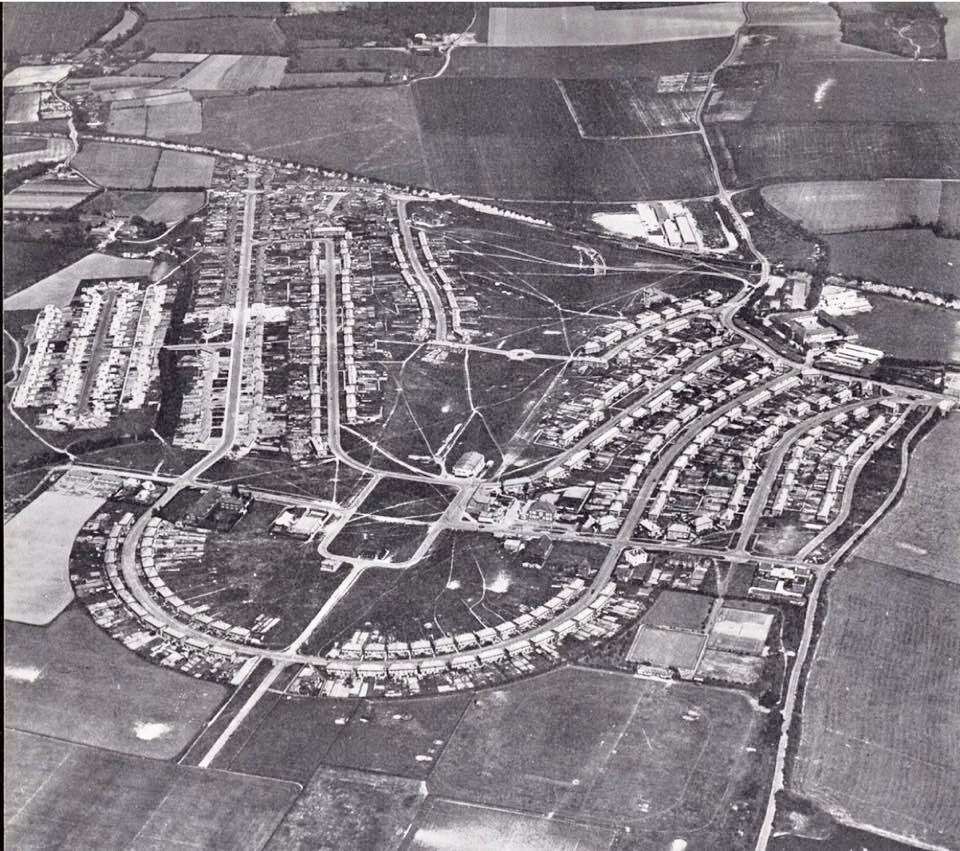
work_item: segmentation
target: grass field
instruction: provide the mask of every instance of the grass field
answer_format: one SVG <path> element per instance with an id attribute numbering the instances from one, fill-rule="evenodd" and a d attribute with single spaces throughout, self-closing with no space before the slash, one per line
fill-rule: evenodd
<path id="1" fill-rule="evenodd" d="M 157 221 L 172 224 L 198 211 L 203 205 L 206 199 L 203 192 L 170 192 L 168 193 L 155 193 L 151 202 L 144 210 L 142 214 L 147 221 Z"/>
<path id="2" fill-rule="evenodd" d="M 384 478 L 375 487 L 357 510 L 364 514 L 375 514 L 384 516 L 428 520 L 436 519 L 446 508 L 455 493 L 454 489 L 421 482 Z"/>
<path id="3" fill-rule="evenodd" d="M 72 263 L 88 253 L 86 243 L 76 241 L 77 234 L 71 239 L 58 239 L 51 243 L 46 239 L 42 240 L 17 238 L 14 234 L 14 229 L 10 228 L 8 233 L 4 235 L 2 267 L 3 295 L 5 299 Z"/>
<path id="4" fill-rule="evenodd" d="M 929 229 L 900 229 L 877 232 L 861 232 L 829 235 L 826 239 L 830 252 L 830 271 L 856 278 L 912 287 L 960 296 L 960 240 L 936 237 Z"/>
<path id="5" fill-rule="evenodd" d="M 291 849 L 377 849 L 381 851 L 395 851 L 399 849 L 407 828 L 414 819 L 422 800 L 419 783 L 412 780 L 368 773 L 320 768 L 316 773 L 278 827 L 267 847 L 270 851 L 287 851 Z"/>
<path id="6" fill-rule="evenodd" d="M 274 22 L 267 18 L 235 17 L 215 17 L 197 18 L 192 17 L 164 20 L 150 19 L 129 43 L 140 43 L 146 49 L 159 52 L 185 52 L 262 54 L 283 52 L 284 44 L 283 34 Z"/>
<path id="7" fill-rule="evenodd" d="M 35 122 L 39 120 L 40 93 L 35 92 L 27 92 L 11 94 L 4 117 L 4 124 L 18 124 Z"/>
<path id="8" fill-rule="evenodd" d="M 109 29 L 112 22 L 119 17 L 122 3 L 75 4 L 62 2 L 58 3 L 21 3 L 7 8 L 4 17 L 4 40 L 7 45 L 16 45 L 17 54 L 75 52 Z"/>
<path id="9" fill-rule="evenodd" d="M 960 671 L 956 664 L 960 649 L 957 619 L 960 591 L 954 584 L 934 580 L 876 562 L 855 558 L 842 567 L 829 588 L 827 615 L 805 690 L 801 739 L 791 785 L 846 820 L 945 847 L 955 847 L 960 841 L 960 733 Z"/>
<path id="10" fill-rule="evenodd" d="M 895 560 L 903 569 L 960 584 L 960 498 L 956 485 L 960 478 L 960 415 L 954 414 L 942 422 L 923 440 L 912 454 L 905 488 L 894 508 L 873 528 L 856 550 L 856 554 L 866 559 Z"/>
<path id="11" fill-rule="evenodd" d="M 137 63 L 121 72 L 122 76 L 149 77 L 153 76 L 167 78 L 178 77 L 193 68 L 195 63 L 189 62 L 160 62 L 149 61 Z"/>
<path id="12" fill-rule="evenodd" d="M 714 603 L 714 598 L 690 593 L 667 590 L 660 594 L 653 605 L 644 616 L 643 620 L 647 625 L 692 630 L 702 630 Z"/>
<path id="13" fill-rule="evenodd" d="M 117 188 L 145 189 L 151 185 L 160 159 L 160 151 L 156 148 L 134 145 L 126 145 L 92 141 L 86 141 L 72 161 L 71 165 L 93 182 L 106 187 Z"/>
<path id="14" fill-rule="evenodd" d="M 215 161 L 213 157 L 198 154 L 164 149 L 153 179 L 153 187 L 158 189 L 173 188 L 208 188 L 211 183 Z"/>
<path id="15" fill-rule="evenodd" d="M 874 180 L 886 177 L 919 178 L 954 178 L 960 170 L 960 136 L 951 125 L 909 125 L 833 123 L 783 124 L 728 123 L 709 127 L 726 186 L 740 188 L 763 182 L 821 180 Z"/>
<path id="16" fill-rule="evenodd" d="M 95 848 L 104 851 L 133 847 L 153 851 L 180 846 L 257 850 L 264 845 L 296 796 L 296 786 L 281 782 L 212 772 L 85 747 L 14 731 L 5 737 L 5 765 L 17 765 L 17 771 L 4 786 L 5 841 L 13 848 Z"/>
<path id="17" fill-rule="evenodd" d="M 713 7 L 693 5 L 664 8 L 623 8 L 607 9 L 584 6 L 556 6 L 549 8 L 537 8 L 518 6 L 494 7 L 490 9 L 488 43 L 492 46 L 517 47 L 542 46 L 579 46 L 633 44 L 712 38 L 732 35 L 742 22 L 742 14 L 737 6 Z"/>
<path id="18" fill-rule="evenodd" d="M 50 623 L 74 598 L 69 579 L 69 557 L 74 539 L 85 522 L 103 503 L 103 499 L 46 491 L 14 517 L 4 528 L 4 618 L 28 624 L 43 625 Z M 51 518 L 56 518 L 56 524 L 51 528 Z"/>
<path id="19" fill-rule="evenodd" d="M 693 847 L 737 847 L 753 840 L 725 834 L 727 818 L 735 816 L 749 830 L 763 789 L 758 777 L 761 755 L 743 750 L 754 742 L 760 720 L 740 694 L 677 683 L 669 685 L 617 674 L 567 668 L 501 689 L 483 692 L 467 712 L 429 782 L 431 794 L 534 814 L 586 819 L 611 826 L 631 825 L 632 841 L 649 840 L 649 847 L 667 847 L 673 838 L 682 837 Z M 729 808 L 735 799 L 739 808 L 735 814 Z"/>
<path id="20" fill-rule="evenodd" d="M 152 105 L 146 108 L 146 120 L 143 135 L 154 138 L 162 139 L 196 133 L 202 131 L 202 107 L 200 102 L 196 101 L 182 102 Z M 165 168 L 161 157 L 161 168 Z M 160 172 L 158 167 L 158 176 L 155 180 L 159 178 Z"/>
<path id="21" fill-rule="evenodd" d="M 83 279 L 98 277 L 138 277 L 148 275 L 153 266 L 153 261 L 124 258 L 100 253 L 91 253 L 79 260 L 34 283 L 10 297 L 4 299 L 3 311 L 24 310 L 37 310 L 48 304 L 54 304 L 62 307 L 67 305 L 72 299 L 78 283 Z"/>
<path id="22" fill-rule="evenodd" d="M 762 192 L 764 200 L 784 215 L 797 221 L 809 230 L 818 233 L 838 233 L 863 230 L 895 228 L 913 222 L 933 226 L 940 220 L 942 184 L 936 181 L 897 180 L 893 181 L 833 181 L 779 184 L 763 187 Z"/>
<path id="23" fill-rule="evenodd" d="M 612 848 L 617 832 L 592 825 L 588 826 L 565 819 L 550 819 L 431 798 L 422 809 L 406 849 L 435 849 L 442 848 L 483 849 L 498 848 L 531 851 L 601 851 Z"/>
<path id="24" fill-rule="evenodd" d="M 226 688 L 164 669 L 140 658 L 98 628 L 83 609 L 73 606 L 46 628 L 7 623 L 4 628 L 5 650 L 4 714 L 7 727 L 69 739 L 77 742 L 141 756 L 170 759 L 182 751 L 226 697 Z"/>
<path id="25" fill-rule="evenodd" d="M 706 639 L 704 634 L 671 629 L 662 629 L 644 625 L 639 628 L 626 656 L 626 661 L 666 668 L 675 668 L 687 674 L 695 669 Z"/>

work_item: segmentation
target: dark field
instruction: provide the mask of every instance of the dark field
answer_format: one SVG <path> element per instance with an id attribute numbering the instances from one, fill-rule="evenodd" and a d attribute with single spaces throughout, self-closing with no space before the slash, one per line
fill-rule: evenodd
<path id="1" fill-rule="evenodd" d="M 201 19 L 150 20 L 127 43 L 125 47 L 143 45 L 145 49 L 155 52 L 182 52 L 260 54 L 282 54 L 285 46 L 283 36 L 277 25 L 267 18 L 235 17 L 214 17 Z"/>
<path id="2" fill-rule="evenodd" d="M 828 235 L 825 239 L 830 249 L 830 271 L 857 278 L 916 288 L 960 297 L 960 240 L 940 238 L 927 229 L 901 229 L 875 232 L 862 232 Z"/>
<path id="3" fill-rule="evenodd" d="M 526 851 L 600 851 L 611 848 L 616 836 L 615 831 L 581 824 L 565 819 L 547 819 L 515 812 L 508 812 L 439 799 L 431 798 L 424 807 L 416 823 L 407 849 L 431 849 L 452 847 L 448 843 L 455 842 L 459 848 L 479 849 L 484 848 L 522 849 Z"/>
<path id="4" fill-rule="evenodd" d="M 422 482 L 385 478 L 377 484 L 358 509 L 361 513 L 395 517 L 429 520 L 436 519 L 446 508 L 455 493 L 453 489 Z"/>
<path id="5" fill-rule="evenodd" d="M 886 177 L 952 178 L 960 171 L 960 136 L 955 125 L 861 124 L 844 123 L 796 124 L 725 123 L 711 126 L 709 131 L 727 187 L 742 188 L 761 182 L 780 180 L 871 180 Z"/>
<path id="6" fill-rule="evenodd" d="M 913 59 L 947 59 L 942 13 L 936 5 L 920 3 L 907 3 L 900 5 L 861 3 L 852 3 L 838 6 L 844 42 Z"/>
<path id="7" fill-rule="evenodd" d="M 560 80 L 584 138 L 646 138 L 696 130 L 696 113 L 704 92 L 657 94 L 655 81 L 643 78 L 610 80 Z"/>
<path id="8" fill-rule="evenodd" d="M 911 359 L 960 362 L 960 319 L 956 312 L 928 305 L 908 302 L 870 293 L 868 298 L 875 307 L 872 312 L 845 318 L 859 334 L 861 344 L 878 348 L 895 357 Z"/>
<path id="9" fill-rule="evenodd" d="M 3 136 L 3 155 L 46 149 L 47 145 L 47 140 L 43 138 L 25 137 Z"/>
<path id="10" fill-rule="evenodd" d="M 752 836 L 737 842 L 728 820 L 732 818 L 750 834 L 762 794 L 761 757 L 743 750 L 755 741 L 760 721 L 740 694 L 673 683 L 668 686 L 622 675 L 567 668 L 502 689 L 482 692 L 477 705 L 470 707 L 429 782 L 432 794 L 538 814 L 587 819 L 612 826 L 631 825 L 633 843 L 660 838 L 665 848 L 671 839 L 682 835 L 694 848 L 735 847 L 752 843 Z M 735 799 L 739 808 L 735 814 L 728 807 Z"/>
<path id="11" fill-rule="evenodd" d="M 275 17 L 283 13 L 283 3 L 263 2 L 145 2 L 140 5 L 150 20 L 220 17 Z"/>
<path id="12" fill-rule="evenodd" d="M 362 517 L 354 517 L 342 529 L 328 546 L 330 553 L 335 555 L 356 558 L 380 559 L 394 564 L 404 562 L 412 557 L 427 534 L 428 526 L 424 523 L 404 523 L 384 521 Z"/>
<path id="13" fill-rule="evenodd" d="M 690 593 L 667 590 L 661 593 L 654 604 L 642 619 L 645 624 L 688 630 L 702 630 L 713 605 L 714 598 Z"/>
<path id="14" fill-rule="evenodd" d="M 99 629 L 84 610 L 74 604 L 45 629 L 5 622 L 5 679 L 4 702 L 5 724 L 12 728 L 71 739 L 81 743 L 142 756 L 171 759 L 183 750 L 226 698 L 228 689 L 164 669 L 143 660 Z"/>
<path id="15" fill-rule="evenodd" d="M 29 241 L 6 237 L 3 241 L 2 277 L 4 297 L 12 295 L 79 259 L 90 251 L 84 241 L 64 242 L 56 239 Z"/>
<path id="16" fill-rule="evenodd" d="M 474 46 L 454 50 L 445 76 L 547 79 L 613 79 L 652 75 L 710 71 L 720 63 L 730 50 L 730 39 L 716 38 L 681 42 L 653 43 L 624 46 L 600 46 L 528 47 L 518 51 L 514 48 Z"/>
<path id="17" fill-rule="evenodd" d="M 806 686 L 801 741 L 791 782 L 798 791 L 825 806 L 844 810 L 850 821 L 883 829 L 894 834 L 945 847 L 956 846 L 960 838 L 960 809 L 957 794 L 960 765 L 957 719 L 960 709 L 960 676 L 955 661 L 960 653 L 960 631 L 956 627 L 960 590 L 954 584 L 923 577 L 880 563 L 854 558 L 841 568 L 829 587 L 827 615 Z"/>
<path id="18" fill-rule="evenodd" d="M 202 848 L 245 849 L 255 851 L 263 846 L 298 793 L 293 784 L 184 767 L 56 741 L 26 733 L 10 732 L 5 737 L 4 819 L 6 844 L 13 848 L 94 848 L 106 851 L 135 847 L 157 851 L 183 845 Z"/>
<path id="19" fill-rule="evenodd" d="M 122 7 L 121 3 L 21 2 L 5 6 L 3 17 L 4 52 L 15 50 L 18 54 L 72 52 L 77 51 L 109 30 L 113 21 L 119 17 Z"/>
<path id="20" fill-rule="evenodd" d="M 267 847 L 272 851 L 328 849 L 333 850 L 350 848 L 395 851 L 400 845 L 422 802 L 419 782 L 412 780 L 360 772 L 321 768 L 315 774 L 276 830 Z"/>

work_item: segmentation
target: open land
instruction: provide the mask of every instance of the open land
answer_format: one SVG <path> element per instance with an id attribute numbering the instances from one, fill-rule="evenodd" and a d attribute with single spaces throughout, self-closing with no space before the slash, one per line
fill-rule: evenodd
<path id="1" fill-rule="evenodd" d="M 9 232 L 4 234 L 2 263 L 3 297 L 7 298 L 56 272 L 87 254 L 87 246 L 83 243 L 61 238 L 53 243 L 43 240 L 17 238 L 13 228 L 8 228 Z"/>
<path id="2" fill-rule="evenodd" d="M 257 54 L 281 52 L 284 46 L 282 33 L 273 21 L 266 18 L 232 17 L 209 17 L 162 20 L 150 19 L 136 35 L 135 41 L 143 44 L 146 49 L 159 52 L 177 52 L 234 53 Z"/>
<path id="3" fill-rule="evenodd" d="M 153 181 L 153 186 L 158 189 L 177 188 L 209 187 L 212 179 L 215 158 L 204 155 L 165 149 L 160 158 Z"/>
<path id="4" fill-rule="evenodd" d="M 4 618 L 28 624 L 41 625 L 50 623 L 74 598 L 69 579 L 69 557 L 74 539 L 85 522 L 102 505 L 103 499 L 47 490 L 14 517 L 4 528 Z M 51 527 L 51 518 L 56 518 L 57 523 Z"/>
<path id="5" fill-rule="evenodd" d="M 904 490 L 895 506 L 870 532 L 856 550 L 856 554 L 865 559 L 891 562 L 906 570 L 960 584 L 960 499 L 955 485 L 960 479 L 960 416 L 953 415 L 941 422 L 918 446 L 910 461 L 910 468 Z"/>
<path id="6" fill-rule="evenodd" d="M 25 310 L 37 310 L 48 304 L 65 307 L 72 299 L 77 286 L 81 280 L 93 278 L 139 277 L 148 275 L 154 264 L 152 260 L 124 258 L 100 253 L 92 253 L 5 299 L 3 305 L 4 311 Z"/>
<path id="7" fill-rule="evenodd" d="M 683 671 L 695 670 L 707 637 L 703 634 L 673 629 L 662 629 L 644 625 L 639 628 L 627 655 L 627 661 L 665 668 L 673 668 Z"/>
<path id="8" fill-rule="evenodd" d="M 871 293 L 868 300 L 874 305 L 874 311 L 849 317 L 847 321 L 858 332 L 861 344 L 878 348 L 895 357 L 938 362 L 960 362 L 960 324 L 956 312 L 926 304 L 909 302 Z"/>
<path id="9" fill-rule="evenodd" d="M 144 189 L 150 186 L 160 158 L 160 150 L 152 147 L 107 143 L 95 141 L 87 141 L 82 146 L 80 151 L 73 159 L 72 166 L 93 182 L 106 187 Z"/>
<path id="10" fill-rule="evenodd" d="M 63 738 L 85 744 L 142 756 L 169 760 L 184 750 L 229 693 L 224 687 L 168 670 L 140 658 L 100 629 L 82 608 L 73 606 L 47 628 L 5 623 L 5 672 L 4 707 L 6 727 Z"/>
<path id="11" fill-rule="evenodd" d="M 19 767 L 14 784 L 5 784 L 5 835 L 11 847 L 64 847 L 110 849 L 129 848 L 160 849 L 186 845 L 257 850 L 266 842 L 297 794 L 296 786 L 283 782 L 211 772 L 67 743 L 16 731 L 5 738 L 9 761 Z"/>
<path id="12" fill-rule="evenodd" d="M 698 630 L 702 629 L 712 608 L 714 599 L 702 595 L 668 590 L 661 593 L 654 604 L 644 616 L 643 620 L 646 624 L 677 629 Z"/>
<path id="13" fill-rule="evenodd" d="M 829 235 L 826 239 L 830 253 L 830 270 L 838 274 L 956 296 L 960 294 L 960 240 L 938 237 L 931 230 L 910 228 L 877 232 L 860 232 Z"/>
<path id="14" fill-rule="evenodd" d="M 4 120 L 4 124 L 18 124 L 35 122 L 39 120 L 40 93 L 36 92 L 25 92 L 12 95 L 7 104 Z"/>
<path id="15" fill-rule="evenodd" d="M 960 822 L 953 797 L 960 775 L 960 702 L 960 679 L 955 661 L 960 653 L 960 630 L 956 629 L 960 591 L 955 584 L 937 581 L 881 563 L 855 558 L 842 567 L 831 583 L 827 614 L 805 692 L 801 742 L 794 770 L 793 786 L 840 816 L 840 820 L 876 827 L 907 838 L 949 847 L 960 840 Z"/>
<path id="16" fill-rule="evenodd" d="M 216 54 L 209 57 L 198 64 L 177 82 L 178 87 L 195 90 L 229 90 L 244 91 L 251 88 L 269 88 L 278 86 L 283 77 L 287 59 L 281 56 L 266 56 L 227 54 Z"/>
<path id="17" fill-rule="evenodd" d="M 754 739 L 759 720 L 742 695 L 674 683 L 670 685 L 613 674 L 568 668 L 486 693 L 468 710 L 430 780 L 430 791 L 444 797 L 544 815 L 548 813 L 613 825 L 631 824 L 632 832 L 647 839 L 682 837 L 703 847 L 711 847 L 711 838 L 730 812 L 729 801 L 737 798 L 740 818 L 750 819 L 756 803 L 743 788 L 748 776 L 757 772 L 759 757 L 744 750 Z"/>
<path id="18" fill-rule="evenodd" d="M 123 4 L 113 3 L 78 4 L 62 2 L 58 3 L 23 3 L 7 8 L 4 18 L 4 37 L 7 44 L 16 45 L 18 52 L 24 54 L 70 52 L 78 50 L 108 30 L 118 16 Z"/>

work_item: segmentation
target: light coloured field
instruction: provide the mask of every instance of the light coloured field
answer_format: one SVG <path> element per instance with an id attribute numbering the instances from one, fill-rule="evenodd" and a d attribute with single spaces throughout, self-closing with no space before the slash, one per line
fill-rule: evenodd
<path id="1" fill-rule="evenodd" d="M 3 155 L 3 170 L 23 167 L 36 162 L 51 162 L 65 159 L 73 150 L 72 144 L 68 138 L 57 136 L 51 136 L 46 139 L 46 147 L 35 150 Z"/>
<path id="2" fill-rule="evenodd" d="M 147 108 L 140 106 L 136 107 L 122 106 L 122 101 L 116 103 L 111 108 L 107 124 L 107 129 L 109 133 L 121 135 L 131 135 L 142 136 L 146 134 L 147 118 Z"/>
<path id="3" fill-rule="evenodd" d="M 712 649 L 707 649 L 704 653 L 697 671 L 697 676 L 744 684 L 752 684 L 759 679 L 763 662 L 761 658 L 754 656 L 743 656 L 736 653 Z"/>
<path id="4" fill-rule="evenodd" d="M 791 784 L 797 791 L 819 802 L 844 821 L 862 824 L 947 849 L 960 846 L 960 665 L 960 587 L 883 564 L 856 558 L 842 566 L 828 588 L 828 611 L 804 693 L 802 733 Z"/>
<path id="5" fill-rule="evenodd" d="M 575 46 L 633 44 L 732 36 L 744 19 L 738 4 L 718 4 L 676 5 L 654 8 L 605 10 L 587 6 L 554 6 L 546 7 L 498 6 L 490 9 L 488 45 L 493 46 L 519 47 L 526 46 Z"/>
<path id="6" fill-rule="evenodd" d="M 21 211 L 46 211 L 72 208 L 97 191 L 95 188 L 80 180 L 63 180 L 37 179 L 26 182 L 5 196 L 3 202 L 5 209 Z"/>
<path id="7" fill-rule="evenodd" d="M 158 198 L 143 211 L 142 217 L 149 221 L 161 221 L 168 224 L 172 224 L 196 212 L 204 204 L 205 196 L 203 192 L 172 192 L 170 193 L 161 193 Z"/>
<path id="8" fill-rule="evenodd" d="M 218 54 L 209 57 L 194 68 L 178 81 L 177 85 L 192 90 L 231 90 L 244 91 L 250 88 L 266 88 L 278 86 L 282 80 L 287 61 L 285 57 Z"/>
<path id="9" fill-rule="evenodd" d="M 4 528 L 4 619 L 35 625 L 47 625 L 73 600 L 73 590 L 69 580 L 69 556 L 75 537 L 84 523 L 103 503 L 103 499 L 46 491 L 11 519 Z"/>
<path id="10" fill-rule="evenodd" d="M 159 163 L 153 183 L 154 188 L 161 189 L 165 188 L 188 187 L 208 188 L 211 183 L 215 161 L 213 157 L 190 153 L 168 150 L 164 150 Z"/>
<path id="11" fill-rule="evenodd" d="M 103 43 L 111 43 L 120 39 L 133 29 L 139 20 L 139 16 L 134 10 L 126 9 L 121 20 L 99 40 Z"/>
<path id="12" fill-rule="evenodd" d="M 140 62 L 128 68 L 122 72 L 122 76 L 136 76 L 177 77 L 194 67 L 194 63 L 184 62 L 169 62 L 165 63 L 151 62 Z"/>
<path id="13" fill-rule="evenodd" d="M 627 661 L 667 668 L 672 667 L 684 670 L 692 670 L 696 667 L 706 636 L 701 634 L 669 629 L 662 629 L 641 625 L 627 655 Z"/>
<path id="14" fill-rule="evenodd" d="M 13 69 L 3 77 L 3 88 L 44 83 L 55 83 L 64 79 L 68 74 L 73 66 L 66 64 L 52 65 L 23 66 Z"/>
<path id="15" fill-rule="evenodd" d="M 836 233 L 872 229 L 889 229 L 915 220 L 922 224 L 934 224 L 938 221 L 941 195 L 941 181 L 881 180 L 877 181 L 827 181 L 778 184 L 764 187 L 761 192 L 765 200 L 784 215 L 799 222 L 807 229 L 817 233 Z"/>
<path id="16" fill-rule="evenodd" d="M 5 124 L 33 123 L 39 120 L 40 92 L 26 92 L 13 94 L 9 99 L 5 120 Z"/>
<path id="17" fill-rule="evenodd" d="M 871 531 L 856 550 L 857 555 L 879 561 L 893 562 L 907 570 L 960 584 L 960 447 L 960 414 L 953 414 L 934 428 L 912 455 L 904 491 L 895 506 Z"/>
<path id="18" fill-rule="evenodd" d="M 184 134 L 199 133 L 202 129 L 202 108 L 200 102 L 191 101 L 157 105 L 148 107 L 145 134 L 150 137 L 163 139 L 172 136 Z"/>
<path id="19" fill-rule="evenodd" d="M 205 53 L 165 52 L 154 52 L 146 61 L 151 63 L 156 62 L 162 63 L 171 62 L 189 63 L 193 64 L 201 62 L 207 58 L 209 54 Z"/>
<path id="20" fill-rule="evenodd" d="M 955 3 L 942 2 L 935 4 L 940 14 L 947 19 L 944 30 L 947 59 L 951 60 L 960 59 L 960 10 Z"/>
<path id="21" fill-rule="evenodd" d="M 72 166 L 96 184 L 111 188 L 125 188 L 142 189 L 150 186 L 160 158 L 159 149 L 138 145 L 128 145 L 99 142 L 86 142 L 72 162 Z"/>
<path id="22" fill-rule="evenodd" d="M 132 259 L 112 256 L 100 253 L 93 253 L 3 300 L 3 310 L 37 310 L 48 304 L 54 304 L 62 307 L 68 305 L 73 296 L 79 281 L 89 278 L 141 277 L 149 274 L 153 266 L 153 260 Z"/>

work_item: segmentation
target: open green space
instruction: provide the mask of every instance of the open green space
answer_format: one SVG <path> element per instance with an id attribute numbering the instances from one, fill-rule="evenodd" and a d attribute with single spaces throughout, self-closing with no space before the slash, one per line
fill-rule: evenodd
<path id="1" fill-rule="evenodd" d="M 867 296 L 875 308 L 872 312 L 859 314 L 845 319 L 859 335 L 859 344 L 880 349 L 891 356 L 906 359 L 941 362 L 960 362 L 960 323 L 956 312 L 921 303 L 909 302 L 871 293 Z"/>
<path id="2" fill-rule="evenodd" d="M 373 489 L 357 510 L 363 514 L 374 514 L 382 516 L 424 520 L 433 520 L 443 513 L 455 493 L 455 489 L 423 482 L 395 479 L 384 477 Z"/>
<path id="3" fill-rule="evenodd" d="M 92 3 L 53 2 L 48 3 L 23 2 L 8 5 L 4 14 L 4 54 L 13 53 L 21 55 L 38 53 L 45 54 L 76 51 L 105 34 L 122 15 L 123 4 L 114 2 Z"/>

